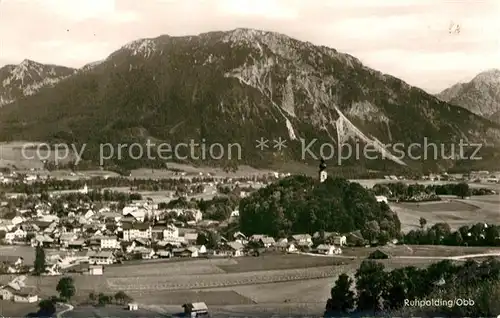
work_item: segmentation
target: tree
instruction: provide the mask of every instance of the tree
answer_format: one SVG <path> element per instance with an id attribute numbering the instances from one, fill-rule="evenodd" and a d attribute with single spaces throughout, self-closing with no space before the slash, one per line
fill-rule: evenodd
<path id="1" fill-rule="evenodd" d="M 45 300 L 41 300 L 38 305 L 39 309 L 38 314 L 39 317 L 51 317 L 56 311 L 56 307 L 54 301 L 51 299 L 43 299 Z"/>
<path id="2" fill-rule="evenodd" d="M 94 303 L 95 302 L 97 297 L 96 296 L 94 292 L 90 292 L 92 293 L 89 293 L 88 298 L 91 303 Z"/>
<path id="3" fill-rule="evenodd" d="M 98 303 L 100 306 L 104 306 L 111 303 L 112 297 L 104 294 L 103 293 L 99 293 L 98 298 Z"/>
<path id="4" fill-rule="evenodd" d="M 59 280 L 59 281 L 56 287 L 56 289 L 59 293 L 61 298 L 68 300 L 68 301 L 75 295 L 76 291 L 73 278 L 71 277 L 64 277 Z"/>
<path id="5" fill-rule="evenodd" d="M 131 297 L 124 292 L 122 291 L 118 291 L 114 296 L 114 298 L 117 304 L 123 304 L 132 300 Z"/>
<path id="6" fill-rule="evenodd" d="M 370 242 L 374 240 L 379 237 L 380 231 L 380 227 L 377 221 L 373 220 L 366 223 L 362 233 L 363 235 L 363 237 L 367 238 Z"/>
<path id="7" fill-rule="evenodd" d="M 468 184 L 464 182 L 460 182 L 462 183 L 457 184 L 455 188 L 455 194 L 463 199 L 466 197 L 468 197 L 470 194 L 470 188 Z"/>
<path id="8" fill-rule="evenodd" d="M 357 305 L 358 303 L 358 310 L 365 311 L 379 312 L 382 308 L 382 295 L 386 292 L 387 284 L 386 274 L 384 270 L 384 265 L 380 263 L 370 260 L 364 260 L 355 275 L 356 281 L 356 288 L 358 292 Z"/>
<path id="9" fill-rule="evenodd" d="M 419 220 L 420 226 L 422 229 L 426 226 L 427 222 L 428 221 L 424 218 L 422 217 L 421 216 Z"/>
<path id="10" fill-rule="evenodd" d="M 384 294 L 382 295 L 384 300 L 384 308 L 390 310 L 400 308 L 404 304 L 404 300 L 407 298 L 406 293 L 406 283 L 407 279 L 404 268 L 400 268 L 391 271 L 388 275 L 388 287 Z"/>
<path id="11" fill-rule="evenodd" d="M 351 289 L 353 281 L 347 274 L 343 273 L 339 277 L 336 282 L 334 287 L 331 290 L 331 297 L 332 298 L 328 299 L 325 311 L 325 315 L 336 313 L 348 313 L 354 308 L 355 302 L 354 292 Z"/>
<path id="12" fill-rule="evenodd" d="M 212 231 L 210 231 L 203 233 L 204 232 L 199 233 L 197 239 L 197 244 L 200 245 L 204 245 L 207 247 L 205 248 L 213 249 L 217 247 L 220 241 L 220 235 Z"/>
<path id="13" fill-rule="evenodd" d="M 45 263 L 46 261 L 45 256 L 45 252 L 42 246 L 38 245 L 36 248 L 35 253 L 34 269 L 34 273 L 37 277 L 38 276 L 45 272 Z"/>

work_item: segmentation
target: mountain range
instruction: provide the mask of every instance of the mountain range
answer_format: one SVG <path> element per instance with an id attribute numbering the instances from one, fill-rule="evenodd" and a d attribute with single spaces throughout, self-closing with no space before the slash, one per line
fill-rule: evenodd
<path id="1" fill-rule="evenodd" d="M 500 70 L 496 69 L 492 69 L 481 73 L 474 77 L 470 82 L 462 83 L 458 83 L 438 94 L 437 97 L 444 101 L 463 107 L 474 113 L 496 122 L 500 123 Z"/>
<path id="2" fill-rule="evenodd" d="M 195 36 L 172 37 L 167 35 L 134 41 L 113 52 L 104 60 L 77 70 L 62 67 L 42 66 L 55 71 L 48 71 L 37 77 L 38 63 L 24 62 L 17 66 L 10 66 L 0 69 L 0 79 L 16 77 L 16 82 L 3 80 L 2 99 L 10 102 L 0 109 L 0 140 L 29 140 L 86 144 L 85 160 L 97 161 L 99 143 L 166 142 L 172 145 L 193 140 L 197 142 L 229 144 L 238 143 L 242 148 L 241 159 L 204 160 L 203 164 L 223 165 L 243 163 L 258 167 L 267 167 L 289 161 L 300 162 L 316 162 L 321 155 L 328 157 L 332 148 L 344 144 L 368 146 L 385 159 L 370 160 L 363 156 L 342 161 L 347 166 L 381 170 L 402 167 L 420 169 L 449 167 L 463 164 L 454 160 L 409 160 L 397 155 L 387 144 L 401 143 L 408 146 L 412 143 L 422 144 L 424 137 L 433 142 L 449 145 L 463 140 L 487 145 L 487 154 L 495 153 L 500 141 L 500 126 L 470 111 L 439 99 L 394 77 L 367 67 L 354 57 L 331 48 L 300 41 L 278 33 L 249 29 L 236 29 L 231 31 L 206 33 Z M 256 141 L 262 137 L 271 140 L 281 137 L 288 141 L 283 151 L 272 151 L 272 142 L 266 151 L 256 150 Z M 130 167 L 141 165 L 164 165 L 163 160 L 133 160 L 126 153 L 120 158 L 108 163 Z M 302 150 L 316 139 L 310 153 Z"/>

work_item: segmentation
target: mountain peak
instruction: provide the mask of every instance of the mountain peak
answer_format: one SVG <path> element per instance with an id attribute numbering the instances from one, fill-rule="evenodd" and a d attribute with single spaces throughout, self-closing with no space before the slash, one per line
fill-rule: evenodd
<path id="1" fill-rule="evenodd" d="M 130 51 L 132 55 L 140 55 L 146 58 L 150 57 L 151 56 L 157 51 L 158 47 L 157 39 L 145 38 L 141 39 L 140 39 L 133 41 L 132 41 L 123 46 L 122 49 Z"/>
<path id="2" fill-rule="evenodd" d="M 480 73 L 473 78 L 472 82 L 481 82 L 485 84 L 489 84 L 500 85 L 500 69 L 490 69 Z"/>
<path id="3" fill-rule="evenodd" d="M 53 85 L 60 80 L 74 73 L 74 69 L 55 65 L 47 65 L 28 59 L 24 59 L 22 62 L 16 65 L 8 65 L 0 69 L 0 106 L 11 103 L 24 96 L 32 95 L 45 86 Z"/>
<path id="4" fill-rule="evenodd" d="M 438 98 L 456 105 L 460 106 L 469 110 L 476 114 L 498 122 L 500 109 L 500 69 L 489 69 L 478 74 L 469 82 L 456 84 L 449 88 L 438 94 Z"/>

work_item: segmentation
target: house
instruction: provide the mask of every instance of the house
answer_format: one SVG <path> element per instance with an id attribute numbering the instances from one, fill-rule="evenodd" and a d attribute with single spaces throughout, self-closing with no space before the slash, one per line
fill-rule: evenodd
<path id="1" fill-rule="evenodd" d="M 85 245 L 85 241 L 83 240 L 74 240 L 67 243 L 67 248 L 71 249 L 75 249 L 82 250 Z"/>
<path id="2" fill-rule="evenodd" d="M 52 246 L 54 243 L 54 239 L 53 239 L 49 236 L 45 234 L 43 235 L 36 235 L 35 238 L 32 239 L 32 241 L 31 245 L 34 247 L 41 245 L 44 247 L 52 247 Z"/>
<path id="3" fill-rule="evenodd" d="M 172 249 L 172 255 L 178 257 L 198 257 L 198 251 L 197 249 L 193 247 L 188 247 L 190 248 L 176 248 Z"/>
<path id="4" fill-rule="evenodd" d="M 95 214 L 95 212 L 90 209 L 82 216 L 87 220 L 88 220 L 92 218 Z"/>
<path id="5" fill-rule="evenodd" d="M 25 303 L 32 303 L 38 301 L 38 296 L 34 294 L 34 290 L 26 287 L 25 281 L 26 277 L 24 276 L 17 276 L 10 282 L 7 285 L 0 287 L 0 299 L 5 300 L 12 300 L 16 302 Z"/>
<path id="6" fill-rule="evenodd" d="M 184 235 L 184 239 L 185 243 L 189 245 L 196 244 L 198 237 L 198 233 L 185 233 Z"/>
<path id="7" fill-rule="evenodd" d="M 18 267 L 23 265 L 24 261 L 23 257 L 18 256 L 0 255 L 0 264 L 7 266 Z"/>
<path id="8" fill-rule="evenodd" d="M 75 233 L 74 233 L 71 232 L 61 233 L 58 239 L 60 246 L 64 247 L 68 247 L 69 242 L 78 239 L 78 235 Z"/>
<path id="9" fill-rule="evenodd" d="M 292 236 L 289 241 L 293 241 L 297 243 L 300 246 L 310 246 L 313 244 L 311 235 L 307 234 L 295 234 L 297 235 L 292 235 Z"/>
<path id="10" fill-rule="evenodd" d="M 286 241 L 281 241 L 277 243 L 273 246 L 278 250 L 283 251 L 290 253 L 293 253 L 297 251 L 298 250 L 294 243 L 289 243 Z"/>
<path id="11" fill-rule="evenodd" d="M 260 238 L 259 242 L 263 247 L 268 248 L 276 244 L 274 238 L 265 236 L 267 237 Z"/>
<path id="12" fill-rule="evenodd" d="M 89 265 L 88 270 L 88 274 L 91 275 L 103 275 L 103 266 L 101 265 Z"/>
<path id="13" fill-rule="evenodd" d="M 340 246 L 341 247 L 347 244 L 347 237 L 343 235 L 336 235 L 332 236 L 332 237 L 334 245 Z"/>
<path id="14" fill-rule="evenodd" d="M 56 276 L 61 275 L 60 270 L 61 269 L 60 265 L 56 263 L 51 263 L 53 264 L 46 264 L 45 268 L 45 272 L 44 275 L 49 276 Z"/>
<path id="15" fill-rule="evenodd" d="M 0 231 L 8 232 L 12 231 L 15 227 L 11 220 L 0 220 Z"/>
<path id="16" fill-rule="evenodd" d="M 115 258 L 112 252 L 108 251 L 101 251 L 97 252 L 93 251 L 89 251 L 87 255 L 87 256 L 89 260 L 89 264 L 100 265 L 107 265 L 112 264 L 115 262 Z"/>
<path id="17" fill-rule="evenodd" d="M 263 238 L 267 236 L 263 234 L 256 234 L 252 235 L 249 239 L 249 241 L 257 242 L 261 240 Z"/>
<path id="18" fill-rule="evenodd" d="M 236 241 L 240 241 L 242 244 L 247 241 L 247 237 L 241 232 L 238 231 L 233 234 L 233 239 Z"/>
<path id="19" fill-rule="evenodd" d="M 166 226 L 164 225 L 154 225 L 152 228 L 152 240 L 156 241 L 160 241 L 163 240 L 164 236 L 164 231 L 166 228 Z"/>
<path id="20" fill-rule="evenodd" d="M 128 310 L 130 311 L 134 311 L 138 310 L 138 304 L 136 303 L 129 303 L 128 306 Z"/>
<path id="21" fill-rule="evenodd" d="M 159 251 L 155 254 L 157 254 L 159 258 L 170 258 L 172 257 L 172 253 L 170 251 L 162 250 L 163 251 Z"/>
<path id="22" fill-rule="evenodd" d="M 163 231 L 163 239 L 167 240 L 171 239 L 175 239 L 179 237 L 179 232 L 178 228 L 174 225 L 169 223 Z"/>
<path id="23" fill-rule="evenodd" d="M 203 255 L 207 253 L 207 249 L 206 249 L 205 245 L 195 245 L 197 246 L 193 246 L 198 250 L 198 254 L 200 255 Z"/>
<path id="24" fill-rule="evenodd" d="M 122 228 L 123 226 L 123 240 L 126 241 L 131 241 L 137 238 L 150 239 L 152 238 L 152 229 L 150 225 L 146 223 L 123 223 Z"/>
<path id="25" fill-rule="evenodd" d="M 23 217 L 19 216 L 16 216 L 12 218 L 11 221 L 13 225 L 18 225 L 24 222 L 25 221 Z"/>
<path id="26" fill-rule="evenodd" d="M 388 204 L 388 198 L 386 196 L 380 195 L 381 196 L 376 196 L 376 201 L 380 203 L 380 202 L 384 202 L 384 203 Z"/>
<path id="27" fill-rule="evenodd" d="M 334 245 L 324 244 L 319 244 L 316 249 L 319 254 L 330 255 L 337 254 L 341 254 L 341 252 L 340 248 L 336 248 Z"/>
<path id="28" fill-rule="evenodd" d="M 240 242 L 234 241 L 222 245 L 216 249 L 214 251 L 214 256 L 225 256 L 236 257 L 243 256 L 244 254 L 244 246 Z"/>
<path id="29" fill-rule="evenodd" d="M 14 294 L 17 290 L 8 285 L 0 288 L 0 299 L 5 300 L 13 300 Z"/>
<path id="30" fill-rule="evenodd" d="M 149 248 L 140 248 L 138 249 L 142 259 L 151 259 L 155 254 L 154 250 Z"/>
<path id="31" fill-rule="evenodd" d="M 38 295 L 33 294 L 29 293 L 15 293 L 13 298 L 14 302 L 19 303 L 33 303 L 38 302 Z"/>
<path id="32" fill-rule="evenodd" d="M 208 315 L 208 309 L 207 305 L 203 302 L 196 302 L 198 303 L 193 303 L 185 304 L 182 306 L 184 310 L 184 313 L 186 317 L 196 317 L 199 315 Z"/>
<path id="33" fill-rule="evenodd" d="M 185 253 L 188 253 L 189 257 L 198 257 L 199 255 L 199 250 L 195 247 L 190 247 L 186 248 L 187 252 Z"/>
<path id="34" fill-rule="evenodd" d="M 118 240 L 116 236 L 102 236 L 98 239 L 100 239 L 100 245 L 101 249 L 116 249 L 120 248 L 120 245 Z"/>

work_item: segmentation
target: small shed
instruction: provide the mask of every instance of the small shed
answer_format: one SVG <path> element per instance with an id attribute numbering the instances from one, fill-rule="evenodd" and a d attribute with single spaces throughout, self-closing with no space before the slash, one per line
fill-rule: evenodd
<path id="1" fill-rule="evenodd" d="M 138 310 L 138 304 L 136 303 L 128 303 L 128 310 L 130 311 L 134 311 Z"/>
<path id="2" fill-rule="evenodd" d="M 88 271 L 89 275 L 103 275 L 103 266 L 101 265 L 90 265 Z"/>
<path id="3" fill-rule="evenodd" d="M 207 305 L 203 302 L 198 302 L 194 303 L 184 304 L 182 307 L 184 308 L 184 312 L 186 316 L 195 317 L 204 315 L 208 315 L 208 309 Z"/>

